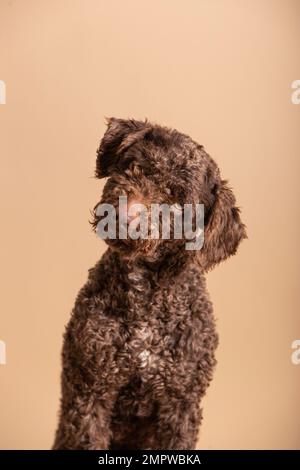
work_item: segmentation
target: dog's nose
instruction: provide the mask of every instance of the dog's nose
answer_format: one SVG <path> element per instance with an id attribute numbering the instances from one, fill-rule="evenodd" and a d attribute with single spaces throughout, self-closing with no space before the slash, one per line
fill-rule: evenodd
<path id="1" fill-rule="evenodd" d="M 139 213 L 134 213 L 136 214 L 127 214 L 127 222 L 128 224 L 132 221 L 136 219 L 139 215 Z"/>
<path id="2" fill-rule="evenodd" d="M 131 221 L 135 220 L 136 218 L 140 217 L 141 213 L 141 211 L 139 207 L 138 206 L 138 202 L 134 200 L 132 200 L 127 203 L 127 206 L 123 206 L 119 208 L 119 216 L 123 223 L 129 225 Z M 137 205 L 136 207 L 134 206 Z"/>
<path id="3" fill-rule="evenodd" d="M 133 220 L 135 219 L 136 215 L 127 213 L 129 211 L 125 209 L 121 209 L 120 211 L 119 209 L 119 218 L 121 222 L 122 220 L 122 224 L 127 225 Z"/>

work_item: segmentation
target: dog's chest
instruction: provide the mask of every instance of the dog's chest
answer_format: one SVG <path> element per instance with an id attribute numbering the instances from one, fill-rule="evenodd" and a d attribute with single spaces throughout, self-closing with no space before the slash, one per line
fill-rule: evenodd
<path id="1" fill-rule="evenodd" d="M 125 347 L 127 360 L 131 367 L 131 372 L 135 375 L 139 376 L 144 383 L 152 383 L 153 379 L 158 377 L 158 375 L 165 375 L 167 370 L 175 366 L 174 361 L 176 354 L 176 344 L 178 341 L 178 331 L 176 328 L 176 324 L 163 322 L 160 318 L 154 318 L 150 316 L 149 321 L 141 321 L 136 324 L 131 325 L 130 336 Z"/>
<path id="2" fill-rule="evenodd" d="M 158 337 L 157 328 L 152 324 L 145 322 L 141 322 L 141 323 L 132 328 L 130 338 L 127 344 L 127 348 L 129 355 L 129 360 L 141 373 L 147 371 L 156 369 L 160 360 L 161 354 L 161 349 L 160 338 Z"/>
<path id="3" fill-rule="evenodd" d="M 171 282 L 158 289 L 151 289 L 150 285 L 135 276 L 134 281 L 130 278 L 131 285 L 127 295 L 127 305 L 128 311 L 123 325 L 125 333 L 123 346 L 125 350 L 122 356 L 126 358 L 127 362 L 131 367 L 131 371 L 141 377 L 144 382 L 151 382 L 153 378 L 158 379 L 158 376 L 164 377 L 171 376 L 173 371 L 181 367 L 182 363 L 192 355 L 192 338 L 194 334 L 193 321 L 191 317 L 190 302 L 190 294 L 184 285 L 175 284 Z"/>

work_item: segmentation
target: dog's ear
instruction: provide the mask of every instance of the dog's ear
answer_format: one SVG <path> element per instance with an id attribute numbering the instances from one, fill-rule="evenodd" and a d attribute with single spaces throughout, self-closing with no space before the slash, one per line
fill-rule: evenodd
<path id="1" fill-rule="evenodd" d="M 96 168 L 95 177 L 100 178 L 105 177 L 110 175 L 121 156 L 129 147 L 139 140 L 143 139 L 146 134 L 148 133 L 151 128 L 150 124 L 146 121 L 137 121 L 132 119 L 128 120 L 120 119 L 112 117 L 106 119 L 107 123 L 107 129 L 100 143 L 100 145 L 97 151 Z"/>
<path id="2" fill-rule="evenodd" d="M 207 271 L 228 257 L 235 254 L 240 242 L 245 238 L 247 238 L 245 225 L 241 222 L 239 209 L 236 205 L 236 200 L 232 191 L 228 186 L 227 181 L 218 179 L 211 190 L 212 194 L 211 200 L 213 201 L 205 218 L 204 242 L 202 247 L 198 253 L 198 261 L 203 269 Z"/>

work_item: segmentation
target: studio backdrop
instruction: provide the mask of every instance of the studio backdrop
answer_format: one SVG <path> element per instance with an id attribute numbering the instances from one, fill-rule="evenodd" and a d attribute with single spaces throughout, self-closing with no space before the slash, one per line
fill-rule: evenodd
<path id="1" fill-rule="evenodd" d="M 300 449 L 300 379 L 299 250 L 300 86 L 300 2 L 296 0 L 164 0 L 141 1 L 67 0 L 0 0 L 0 149 L 1 167 L 0 202 L 1 224 L 0 262 L 1 278 L 0 313 L 0 449 L 48 449 L 53 442 L 59 408 L 62 336 L 79 289 L 85 283 L 88 269 L 105 253 L 106 245 L 93 233 L 89 223 L 91 211 L 101 195 L 104 181 L 94 178 L 96 150 L 105 131 L 105 116 L 145 119 L 175 128 L 191 136 L 211 154 L 234 190 L 249 237 L 242 243 L 238 254 L 207 275 L 207 282 L 214 309 L 220 341 L 214 378 L 203 402 L 204 418 L 198 441 L 199 449 Z"/>

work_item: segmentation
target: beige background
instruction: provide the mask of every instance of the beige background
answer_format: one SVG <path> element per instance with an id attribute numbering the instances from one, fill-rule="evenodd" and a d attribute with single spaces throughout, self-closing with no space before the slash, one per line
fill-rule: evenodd
<path id="1" fill-rule="evenodd" d="M 0 367 L 0 448 L 49 448 L 52 442 L 58 409 L 60 362 L 62 334 L 78 290 L 85 281 L 88 270 L 103 253 L 105 246 L 91 231 L 88 223 L 89 213 L 101 194 L 102 182 L 93 179 L 96 149 L 104 130 L 104 116 L 147 118 L 178 128 L 203 144 L 220 165 L 224 177 L 230 179 L 248 227 L 249 240 L 243 243 L 238 256 L 220 266 L 208 276 L 208 285 L 214 304 L 221 341 L 215 378 L 205 400 L 204 421 L 199 442 L 199 448 L 300 448 L 300 367 L 291 363 L 291 342 L 300 337 L 299 304 L 299 149 L 300 106 L 291 103 L 291 83 L 300 77 L 300 0 L 186 0 L 119 1 L 89 0 L 0 0 L 0 79 L 7 83 L 7 104 L 0 106 L 0 127 L 1 183 L 0 187 L 1 245 L 0 339 L 7 343 L 7 365 Z"/>

